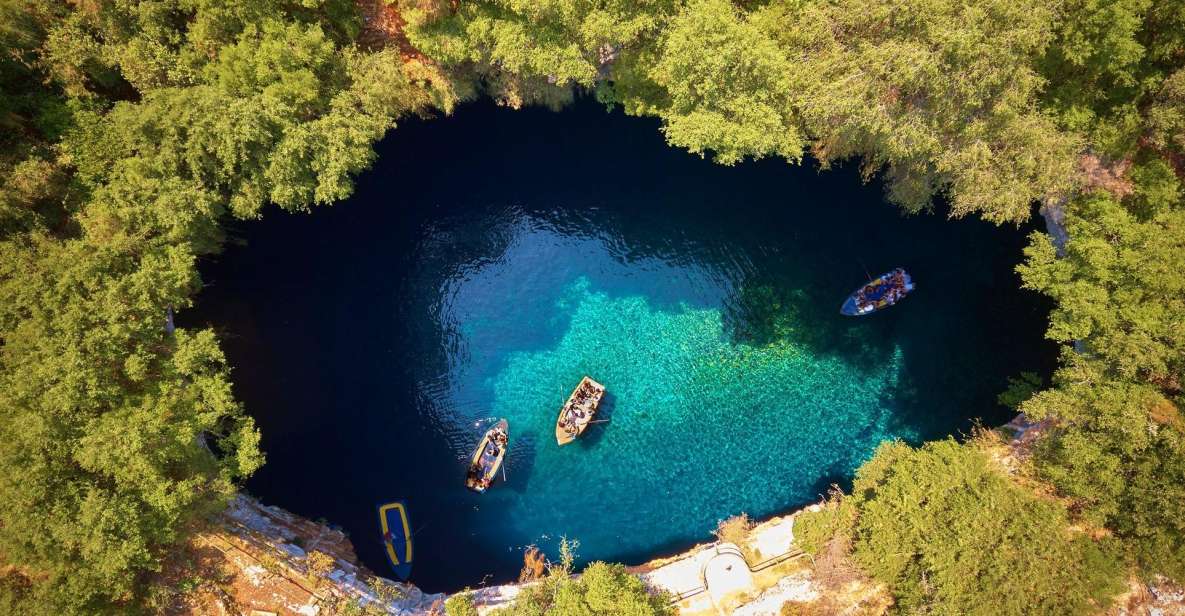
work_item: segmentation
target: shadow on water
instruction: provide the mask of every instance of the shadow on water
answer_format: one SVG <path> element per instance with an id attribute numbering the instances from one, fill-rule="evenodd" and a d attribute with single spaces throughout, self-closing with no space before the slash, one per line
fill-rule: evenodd
<path id="1" fill-rule="evenodd" d="M 784 341 L 799 347 L 818 357 L 839 357 L 849 365 L 868 371 L 881 367 L 894 348 L 894 342 L 884 321 L 856 320 L 839 315 L 833 293 L 817 288 L 810 290 L 777 284 L 771 281 L 747 283 L 728 306 L 725 321 L 734 342 L 763 347 Z"/>
<path id="2" fill-rule="evenodd" d="M 811 488 L 811 493 L 816 495 L 816 501 L 821 500 L 829 496 L 834 488 L 837 487 L 845 492 L 849 492 L 852 484 L 852 477 L 843 469 L 836 466 L 829 469 L 815 481 Z"/>

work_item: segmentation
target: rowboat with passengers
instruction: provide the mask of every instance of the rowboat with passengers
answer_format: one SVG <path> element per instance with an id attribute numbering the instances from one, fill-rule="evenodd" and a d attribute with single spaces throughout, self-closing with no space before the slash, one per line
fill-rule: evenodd
<path id="1" fill-rule="evenodd" d="M 914 284 L 909 274 L 901 268 L 897 268 L 872 280 L 855 291 L 848 297 L 841 307 L 841 314 L 849 316 L 864 316 L 891 306 L 898 302 L 914 289 Z"/>
<path id="2" fill-rule="evenodd" d="M 593 421 L 597 412 L 599 404 L 605 393 L 605 387 L 588 376 L 584 376 L 561 409 L 557 418 L 555 431 L 557 442 L 561 446 L 572 442 L 582 434 Z"/>
<path id="3" fill-rule="evenodd" d="M 489 488 L 501 467 L 508 448 L 508 423 L 507 419 L 501 419 L 497 424 L 486 432 L 472 455 L 466 478 L 466 487 L 481 494 Z"/>

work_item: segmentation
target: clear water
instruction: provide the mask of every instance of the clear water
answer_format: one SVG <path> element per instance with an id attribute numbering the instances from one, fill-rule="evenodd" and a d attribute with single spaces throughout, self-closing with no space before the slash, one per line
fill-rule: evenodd
<path id="1" fill-rule="evenodd" d="M 637 562 L 707 538 L 717 520 L 742 511 L 763 517 L 816 499 L 832 482 L 844 483 L 880 441 L 896 438 L 917 441 L 965 431 L 974 417 L 998 424 L 1008 415 L 992 401 L 1010 374 L 1049 368 L 1053 350 L 1040 337 L 1048 306 L 1015 287 L 1022 232 L 936 216 L 903 218 L 849 168 L 823 173 L 770 161 L 724 169 L 666 147 L 652 122 L 626 118 L 585 102 L 559 114 L 469 105 L 452 118 L 408 124 L 380 144 L 380 157 L 350 201 L 306 216 L 279 214 L 234 230 L 241 242 L 203 269 L 208 286 L 184 322 L 218 326 L 234 367 L 237 392 L 260 424 L 269 463 L 247 486 L 266 502 L 344 526 L 368 566 L 385 573 L 374 507 L 387 499 L 407 498 L 418 534 L 413 580 L 430 591 L 513 579 L 528 544 L 553 551 L 560 536 L 578 539 L 581 558 Z M 865 264 L 872 275 L 903 265 L 919 283 L 916 293 L 884 313 L 856 320 L 837 314 L 844 296 L 866 279 Z M 499 416 L 511 422 L 511 447 L 504 480 L 482 496 L 463 489 L 464 463 L 483 431 Z M 552 436 L 558 407 L 586 373 L 608 387 L 601 418 L 577 443 L 560 449 Z"/>

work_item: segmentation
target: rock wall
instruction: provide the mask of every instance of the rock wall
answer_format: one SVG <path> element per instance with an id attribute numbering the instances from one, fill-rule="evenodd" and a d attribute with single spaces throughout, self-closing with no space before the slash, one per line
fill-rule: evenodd
<path id="1" fill-rule="evenodd" d="M 343 532 L 275 507 L 266 506 L 251 497 L 239 495 L 209 529 L 196 534 L 182 552 L 162 574 L 173 588 L 188 589 L 164 612 L 177 615 L 327 616 L 344 612 L 372 615 L 406 616 L 442 612 L 444 594 L 425 594 L 413 585 L 382 579 L 358 563 L 351 542 Z"/>

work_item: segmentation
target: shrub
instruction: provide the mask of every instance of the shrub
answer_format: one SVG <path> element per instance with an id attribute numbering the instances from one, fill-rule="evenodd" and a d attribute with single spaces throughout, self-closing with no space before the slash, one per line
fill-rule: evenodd
<path id="1" fill-rule="evenodd" d="M 524 565 L 520 573 L 519 582 L 528 582 L 538 580 L 543 576 L 546 566 L 546 559 L 543 553 L 535 546 L 530 546 L 524 553 Z"/>
<path id="2" fill-rule="evenodd" d="M 386 579 L 375 576 L 369 579 L 368 583 L 380 601 L 388 603 L 401 599 L 405 596 L 404 589 L 398 585 Z"/>
<path id="3" fill-rule="evenodd" d="M 472 594 L 466 591 L 452 595 L 446 600 L 444 605 L 447 616 L 477 616 L 478 613 L 473 601 Z"/>
<path id="4" fill-rule="evenodd" d="M 548 574 L 539 583 L 526 587 L 511 606 L 497 612 L 501 616 L 531 616 L 545 614 L 560 616 L 582 616 L 592 614 L 631 616 L 652 616 L 673 615 L 675 612 L 665 594 L 651 595 L 638 577 L 627 572 L 623 565 L 598 562 L 591 563 L 578 578 L 572 577 L 572 565 L 574 561 L 573 544 L 565 540 L 560 547 L 560 562 L 548 562 Z M 450 611 L 448 616 L 456 616 Z"/>
<path id="5" fill-rule="evenodd" d="M 333 558 L 325 553 L 313 550 L 308 553 L 306 559 L 306 568 L 307 574 L 314 586 L 319 586 L 322 582 L 322 578 L 333 570 L 335 562 Z"/>
<path id="6" fill-rule="evenodd" d="M 722 542 L 733 543 L 743 548 L 747 542 L 749 534 L 754 527 L 754 524 L 747 514 L 743 512 L 740 514 L 718 522 L 718 526 L 714 533 L 718 540 Z"/>
<path id="7" fill-rule="evenodd" d="M 873 458 L 858 470 L 852 494 L 818 513 L 802 516 L 800 542 L 817 551 L 829 533 L 851 536 L 854 560 L 877 579 L 888 585 L 902 611 L 960 615 L 1047 614 L 1076 614 L 1104 604 L 1122 588 L 1120 563 L 1109 554 L 1110 543 L 1071 532 L 1063 505 L 1030 492 L 995 469 L 987 455 L 973 445 L 961 445 L 950 439 L 914 449 L 900 442 L 882 444 Z"/>

